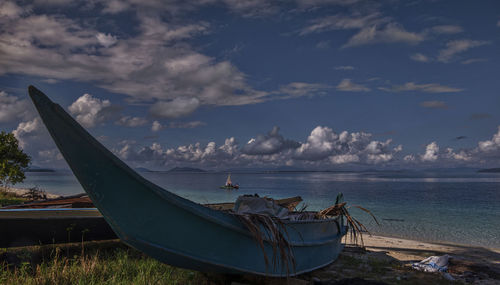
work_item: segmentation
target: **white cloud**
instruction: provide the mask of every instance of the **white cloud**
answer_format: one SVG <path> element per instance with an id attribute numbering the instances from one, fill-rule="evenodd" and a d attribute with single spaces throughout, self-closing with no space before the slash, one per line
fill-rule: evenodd
<path id="1" fill-rule="evenodd" d="M 483 58 L 470 58 L 472 59 L 468 59 L 461 62 L 461 64 L 467 65 L 469 64 L 481 62 L 484 62 L 489 61 L 487 59 Z"/>
<path id="2" fill-rule="evenodd" d="M 483 152 L 489 153 L 500 150 L 500 127 L 499 125 L 497 133 L 494 134 L 491 140 L 481 141 L 478 144 L 478 149 Z"/>
<path id="3" fill-rule="evenodd" d="M 38 150 L 38 158 L 37 163 L 42 164 L 49 164 L 54 162 L 55 161 L 59 161 L 63 160 L 63 156 L 57 148 L 54 148 L 50 149 Z"/>
<path id="4" fill-rule="evenodd" d="M 96 98 L 89 94 L 85 94 L 80 97 L 68 107 L 69 112 L 76 116 L 76 120 L 85 127 L 89 128 L 93 127 L 98 124 L 103 122 L 110 117 L 114 111 L 109 100 L 103 100 Z"/>
<path id="5" fill-rule="evenodd" d="M 188 129 L 200 127 L 206 125 L 206 123 L 201 121 L 191 121 L 187 122 L 171 122 L 168 124 L 168 128 L 181 128 Z"/>
<path id="6" fill-rule="evenodd" d="M 17 139 L 18 139 L 20 147 L 23 148 L 27 146 L 28 142 L 27 140 L 29 137 L 37 135 L 41 128 L 41 122 L 39 118 L 32 119 L 34 120 L 19 123 L 18 127 L 12 132 Z"/>
<path id="7" fill-rule="evenodd" d="M 306 143 L 302 144 L 298 150 L 297 148 L 297 157 L 302 158 L 308 160 L 318 160 L 323 159 L 329 156 L 335 150 L 337 146 L 336 144 L 339 140 L 339 135 L 335 133 L 331 128 L 318 126 L 313 130 L 307 139 Z"/>
<path id="8" fill-rule="evenodd" d="M 496 165 L 500 156 L 500 127 L 490 140 L 480 141 L 475 149 L 461 149 L 456 151 L 450 147 L 440 148 L 437 142 L 432 142 L 427 145 L 423 154 L 408 154 L 403 156 L 398 154 L 403 150 L 403 145 L 391 146 L 393 140 L 380 141 L 372 140 L 372 134 L 361 132 L 350 133 L 346 131 L 335 133 L 331 128 L 319 126 L 312 130 L 305 143 L 299 143 L 283 138 L 276 127 L 267 134 L 259 135 L 240 147 L 234 137 L 227 138 L 222 145 L 218 145 L 214 142 L 210 142 L 205 145 L 197 143 L 168 148 L 163 148 L 157 143 L 137 149 L 137 143 L 133 141 L 125 141 L 121 143 L 121 149 L 114 151 L 127 161 L 145 164 L 151 163 L 157 166 L 168 167 L 183 165 L 202 167 L 216 168 L 229 163 L 234 167 L 265 167 L 289 165 L 311 168 L 323 168 L 334 165 L 366 166 L 371 164 L 396 165 L 403 163 L 410 163 L 414 167 L 428 166 L 429 163 L 446 167 L 455 167 L 459 165 L 465 165 L 483 167 L 487 165 Z"/>
<path id="9" fill-rule="evenodd" d="M 157 143 L 150 146 L 138 148 L 136 142 L 124 142 L 119 149 L 114 151 L 128 161 L 144 163 L 153 163 L 157 165 L 170 167 L 180 165 L 191 165 L 201 167 L 219 167 L 229 163 L 234 167 L 241 166 L 265 167 L 273 166 L 292 165 L 312 167 L 347 164 L 358 164 L 363 165 L 392 163 L 395 159 L 395 155 L 402 150 L 402 146 L 390 147 L 391 140 L 381 141 L 370 140 L 371 134 L 361 132 L 349 133 L 345 131 L 338 134 L 327 127 L 317 126 L 310 134 L 304 144 L 285 138 L 279 134 L 279 129 L 275 126 L 269 133 L 258 135 L 240 147 L 234 137 L 227 138 L 222 145 L 218 146 L 215 142 L 210 142 L 205 145 L 196 143 L 163 149 Z"/>
<path id="10" fill-rule="evenodd" d="M 421 156 L 421 160 L 424 162 L 435 162 L 438 158 L 439 151 L 439 147 L 436 142 L 432 142 L 426 146 L 426 150 L 424 155 Z"/>
<path id="11" fill-rule="evenodd" d="M 427 56 L 423 54 L 419 53 L 417 53 L 412 55 L 411 54 L 410 58 L 415 61 L 422 62 L 428 62 L 432 60 Z"/>
<path id="12" fill-rule="evenodd" d="M 345 6 L 349 6 L 360 2 L 360 0 L 297 0 L 295 1 L 299 7 L 306 8 L 323 6 L 332 5 Z"/>
<path id="13" fill-rule="evenodd" d="M 5 91 L 0 91 L 0 123 L 9 122 L 18 120 L 29 119 L 33 117 L 34 113 L 31 104 L 26 100 L 21 100 L 17 97 L 8 95 Z"/>
<path id="14" fill-rule="evenodd" d="M 126 95 L 129 101 L 152 104 L 151 110 L 157 115 L 172 117 L 186 115 L 204 105 L 227 106 L 254 104 L 270 100 L 317 94 L 322 94 L 330 87 L 321 84 L 293 82 L 275 91 L 261 91 L 253 89 L 247 82 L 247 76 L 229 61 L 207 56 L 190 46 L 189 41 L 195 37 L 210 32 L 210 24 L 201 21 L 181 24 L 169 22 L 158 16 L 158 11 L 173 11 L 171 6 L 193 6 L 206 4 L 183 3 L 172 5 L 166 5 L 161 1 L 125 1 L 121 5 L 114 1 L 98 3 L 104 6 L 107 13 L 116 13 L 133 8 L 137 11 L 135 33 L 129 36 L 122 36 L 117 40 L 118 31 L 111 34 L 99 31 L 89 25 L 62 15 L 41 15 L 32 9 L 25 13 L 15 12 L 16 17 L 6 19 L 5 25 L 13 29 L 0 31 L 0 48 L 3 52 L 0 62 L 0 74 L 22 74 L 41 77 L 52 82 L 64 80 L 76 80 L 82 82 L 89 82 L 114 93 Z M 171 102 L 178 103 L 184 102 L 184 110 L 163 112 L 160 107 Z M 239 3 L 227 1 L 226 5 L 233 7 L 240 5 L 267 7 L 262 1 Z"/>
<path id="15" fill-rule="evenodd" d="M 19 17 L 24 11 L 23 10 L 23 9 L 14 3 L 10 1 L 2 1 L 0 4 L 0 17 L 15 18 Z"/>
<path id="16" fill-rule="evenodd" d="M 200 105 L 200 101 L 196 98 L 185 98 L 179 97 L 167 102 L 161 101 L 154 104 L 151 108 L 151 113 L 155 116 L 169 118 L 176 118 L 188 115 L 195 111 Z"/>
<path id="17" fill-rule="evenodd" d="M 446 103 L 442 101 L 425 101 L 418 104 L 422 107 L 426 108 L 441 109 L 447 109 L 448 107 Z"/>
<path id="18" fill-rule="evenodd" d="M 46 83 L 53 84 L 58 83 L 59 81 L 55 79 L 51 78 L 47 78 L 49 79 L 42 79 L 41 81 Z"/>
<path id="19" fill-rule="evenodd" d="M 126 1 L 114 0 L 110 0 L 106 1 L 102 1 L 105 6 L 102 12 L 105 13 L 116 14 L 125 11 L 130 8 L 130 4 Z"/>
<path id="20" fill-rule="evenodd" d="M 342 47 L 343 48 L 380 43 L 396 43 L 417 44 L 425 40 L 425 32 L 421 33 L 416 33 L 405 30 L 403 26 L 395 22 L 389 17 L 384 17 L 380 12 L 369 9 L 373 12 L 363 14 L 356 12 L 350 15 L 338 14 L 311 20 L 309 25 L 299 30 L 298 34 L 302 36 L 314 33 L 320 33 L 335 30 L 358 30 L 358 32 L 349 39 Z M 437 29 L 437 31 L 451 31 L 452 27 L 442 27 Z"/>
<path id="21" fill-rule="evenodd" d="M 340 155 L 333 155 L 329 157 L 329 161 L 333 164 L 342 164 L 359 162 L 360 160 L 359 156 L 355 154 L 344 154 Z"/>
<path id="22" fill-rule="evenodd" d="M 101 45 L 107 48 L 113 45 L 117 42 L 117 37 L 110 34 L 98 33 L 96 36 L 96 37 Z"/>
<path id="23" fill-rule="evenodd" d="M 430 29 L 431 31 L 432 32 L 436 34 L 455 34 L 463 32 L 463 28 L 461 26 L 455 25 L 438 25 L 440 26 L 435 26 Z"/>
<path id="24" fill-rule="evenodd" d="M 474 40 L 464 39 L 462 40 L 455 40 L 451 41 L 446 44 L 446 48 L 441 50 L 438 55 L 437 58 L 438 61 L 446 63 L 452 60 L 456 54 L 462 53 L 472 48 L 482 46 L 490 43 L 487 41 L 480 41 Z"/>
<path id="25" fill-rule="evenodd" d="M 478 142 L 477 147 L 473 148 L 460 149 L 456 151 L 452 147 L 440 148 L 439 145 L 435 141 L 427 145 L 426 148 L 425 153 L 419 156 L 420 160 L 415 159 L 417 156 L 413 154 L 406 155 L 403 160 L 405 162 L 410 162 L 417 166 L 419 161 L 425 164 L 431 162 L 439 165 L 443 167 L 456 167 L 460 165 L 463 165 L 479 167 L 494 167 L 498 164 L 498 160 L 500 157 L 500 127 L 499 125 L 497 133 L 494 134 L 490 140 L 487 140 Z"/>
<path id="26" fill-rule="evenodd" d="M 415 155 L 411 154 L 404 156 L 403 160 L 406 162 L 414 162 L 416 159 Z"/>
<path id="27" fill-rule="evenodd" d="M 352 66 L 348 66 L 350 65 L 346 66 L 335 66 L 334 69 L 337 70 L 352 70 L 356 69 Z"/>
<path id="28" fill-rule="evenodd" d="M 497 27 L 500 27 L 500 20 L 498 20 L 497 25 Z"/>
<path id="29" fill-rule="evenodd" d="M 418 91 L 422 92 L 431 93 L 443 93 L 460 92 L 464 90 L 457 88 L 441 85 L 436 83 L 422 84 L 418 84 L 413 82 L 408 82 L 402 85 L 394 85 L 390 88 L 384 87 L 379 87 L 380 90 L 392 92 Z"/>
<path id="30" fill-rule="evenodd" d="M 194 37 L 208 32 L 209 25 L 203 22 L 181 25 L 164 22 L 160 17 L 137 13 L 137 34 L 118 40 L 114 35 L 106 34 L 90 28 L 63 16 L 39 15 L 31 13 L 7 20 L 5 25 L 13 28 L 0 31 L 0 48 L 4 54 L 0 58 L 0 74 L 23 74 L 55 80 L 75 80 L 93 83 L 112 92 L 127 95 L 132 101 L 164 104 L 178 99 L 193 98 L 188 106 L 215 105 L 223 106 L 251 104 L 273 99 L 269 93 L 255 90 L 246 83 L 246 75 L 228 61 L 219 61 L 196 51 L 186 42 Z"/>
<path id="31" fill-rule="evenodd" d="M 446 148 L 444 156 L 449 159 L 451 159 L 457 161 L 469 161 L 473 159 L 470 152 L 463 150 L 462 150 L 457 153 L 451 148 Z"/>
<path id="32" fill-rule="evenodd" d="M 278 153 L 283 151 L 287 149 L 295 149 L 299 147 L 300 143 L 290 140 L 285 139 L 282 135 L 279 134 L 279 127 L 275 126 L 268 134 L 264 135 L 259 135 L 255 138 L 253 138 L 249 141 L 241 148 L 241 152 L 248 155 L 268 155 Z"/>
<path id="33" fill-rule="evenodd" d="M 153 121 L 151 129 L 153 132 L 157 132 L 161 130 L 163 128 L 162 124 L 158 121 L 154 120 L 156 121 Z"/>
<path id="34" fill-rule="evenodd" d="M 297 82 L 293 82 L 283 86 L 280 86 L 279 90 L 274 93 L 286 95 L 280 98 L 293 98 L 307 96 L 311 96 L 319 94 L 321 95 L 326 93 L 327 90 L 331 88 L 331 86 L 323 84 L 313 83 Z"/>
<path id="35" fill-rule="evenodd" d="M 12 132 L 19 142 L 19 146 L 31 157 L 34 165 L 42 166 L 45 165 L 52 168 L 57 167 L 64 167 L 65 163 L 62 161 L 62 157 L 45 127 L 38 117 L 31 120 L 20 122 L 17 127 Z"/>
<path id="36" fill-rule="evenodd" d="M 244 17 L 260 17 L 276 13 L 279 9 L 272 1 L 260 0 L 222 0 L 223 3 L 227 5 L 230 10 L 243 16 Z"/>
<path id="37" fill-rule="evenodd" d="M 321 41 L 316 44 L 316 48 L 321 49 L 326 49 L 330 48 L 330 41 L 326 40 L 327 41 Z"/>
<path id="38" fill-rule="evenodd" d="M 360 29 L 368 25 L 373 24 L 382 23 L 387 21 L 387 19 L 382 18 L 379 12 L 366 15 L 345 15 L 339 14 L 322 18 L 312 20 L 309 26 L 305 27 L 299 31 L 299 35 L 305 35 L 313 33 L 317 33 L 334 30 Z"/>
<path id="39" fill-rule="evenodd" d="M 297 148 L 294 154 L 294 158 L 301 160 L 312 161 L 323 161 L 326 159 L 330 162 L 335 164 L 359 162 L 360 163 L 369 163 L 376 164 L 389 162 L 394 159 L 394 154 L 402 150 L 402 146 L 400 146 L 390 149 L 391 139 L 384 142 L 370 140 L 372 135 L 364 132 L 349 133 L 345 131 L 338 134 L 328 127 L 317 126 L 311 133 L 307 139 L 307 141 Z"/>
<path id="40" fill-rule="evenodd" d="M 71 4 L 75 2 L 71 0 L 34 0 L 33 3 L 39 6 L 48 6 L 46 5 L 53 6 L 66 6 Z"/>
<path id="41" fill-rule="evenodd" d="M 344 79 L 336 86 L 337 90 L 344 91 L 355 92 L 359 92 L 364 91 L 362 92 L 370 91 L 371 89 L 360 84 L 353 83 L 351 80 L 352 79 Z"/>
<path id="42" fill-rule="evenodd" d="M 168 128 L 189 129 L 200 127 L 206 125 L 206 123 L 201 121 L 178 122 L 171 122 L 166 125 L 162 125 L 159 121 L 154 121 L 152 124 L 151 130 L 154 132 L 160 131 L 160 130 Z"/>
<path id="43" fill-rule="evenodd" d="M 349 39 L 349 41 L 342 47 L 344 48 L 365 45 L 369 44 L 384 43 L 394 43 L 417 44 L 423 41 L 425 38 L 423 35 L 416 33 L 406 31 L 401 25 L 394 23 L 389 23 L 383 28 L 379 28 L 379 26 L 375 25 L 363 28 L 359 32 Z"/>
<path id="44" fill-rule="evenodd" d="M 142 126 L 148 123 L 148 120 L 145 118 L 140 117 L 122 116 L 116 123 L 116 124 L 129 127 L 135 127 Z"/>

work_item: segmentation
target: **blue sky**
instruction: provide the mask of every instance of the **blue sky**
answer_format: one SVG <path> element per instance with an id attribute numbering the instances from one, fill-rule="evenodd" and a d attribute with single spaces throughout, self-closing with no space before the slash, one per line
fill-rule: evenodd
<path id="1" fill-rule="evenodd" d="M 448 167 L 498 167 L 500 163 L 499 63 L 500 5 L 497 1 L 399 1 L 327 0 L 266 1 L 262 0 L 136 1 L 99 1 L 34 0 L 0 2 L 0 129 L 14 132 L 35 165 L 61 167 L 65 164 L 27 98 L 27 86 L 32 83 L 60 104 L 105 145 L 132 166 L 165 169 L 175 166 L 190 166 L 213 169 L 240 167 L 292 167 L 314 169 L 411 168 Z"/>

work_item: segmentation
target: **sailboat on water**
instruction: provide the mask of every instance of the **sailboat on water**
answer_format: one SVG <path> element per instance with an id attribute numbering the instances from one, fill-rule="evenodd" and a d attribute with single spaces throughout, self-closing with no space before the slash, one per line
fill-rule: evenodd
<path id="1" fill-rule="evenodd" d="M 222 189 L 239 189 L 239 186 L 236 182 L 236 184 L 232 184 L 231 178 L 231 174 L 229 172 L 225 185 L 220 187 Z"/>

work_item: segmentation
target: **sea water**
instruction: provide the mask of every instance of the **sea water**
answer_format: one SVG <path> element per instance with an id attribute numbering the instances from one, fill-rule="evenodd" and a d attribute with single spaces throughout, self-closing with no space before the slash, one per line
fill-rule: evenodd
<path id="1" fill-rule="evenodd" d="M 232 182 L 241 184 L 240 190 L 226 190 L 218 188 L 225 183 L 227 173 L 204 172 L 200 173 L 140 172 L 145 178 L 170 191 L 195 202 L 207 203 L 235 201 L 239 195 L 250 194 L 272 197 L 277 199 L 301 195 L 308 210 L 320 210 L 333 204 L 338 193 L 343 193 L 345 201 L 350 205 L 359 205 L 370 210 L 379 219 L 380 227 L 368 215 L 354 207 L 349 209 L 354 216 L 367 226 L 370 231 L 375 234 L 435 242 L 446 242 L 500 248 L 500 174 L 467 172 L 396 171 L 388 172 L 278 172 L 232 173 Z M 65 195 L 81 193 L 83 189 L 71 172 L 58 171 L 50 173 L 27 173 L 27 178 L 21 187 L 30 187 L 37 186 L 51 193 Z"/>

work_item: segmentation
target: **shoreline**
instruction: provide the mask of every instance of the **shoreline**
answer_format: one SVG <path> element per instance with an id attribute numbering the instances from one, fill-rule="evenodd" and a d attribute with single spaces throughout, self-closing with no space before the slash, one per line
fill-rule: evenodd
<path id="1" fill-rule="evenodd" d="M 382 232 L 372 233 L 371 235 L 365 232 L 363 237 L 375 237 L 382 238 L 390 240 L 414 242 L 424 245 L 431 245 L 446 248 L 465 248 L 463 247 L 472 248 L 482 248 L 490 250 L 496 252 L 500 253 L 500 245 L 499 247 L 484 245 L 477 243 L 461 243 L 453 241 L 427 239 L 422 239 L 419 237 L 406 236 L 406 235 L 399 236 L 391 234 L 386 234 Z"/>
<path id="2" fill-rule="evenodd" d="M 26 194 L 31 190 L 28 188 L 22 188 L 10 187 L 6 187 L 0 186 L 1 190 L 6 192 L 15 194 L 17 196 L 21 196 Z M 62 195 L 53 194 L 48 192 L 43 191 L 43 192 L 46 196 L 49 199 L 53 199 L 63 197 Z"/>

